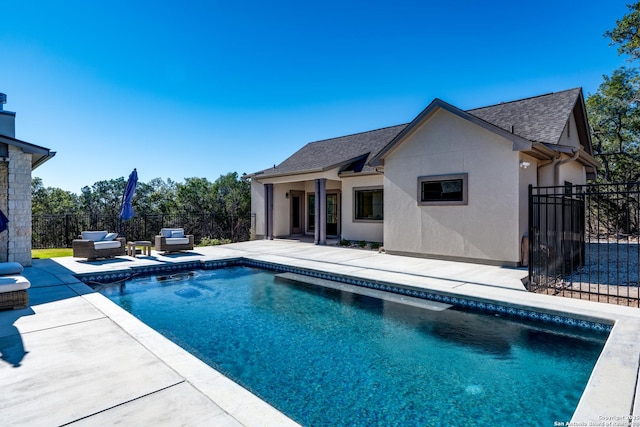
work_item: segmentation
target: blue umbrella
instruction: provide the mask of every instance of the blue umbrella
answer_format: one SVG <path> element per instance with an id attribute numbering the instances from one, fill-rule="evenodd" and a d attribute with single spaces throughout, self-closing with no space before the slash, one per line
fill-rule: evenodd
<path id="1" fill-rule="evenodd" d="M 0 232 L 6 231 L 9 220 L 8 219 L 2 211 L 0 211 Z"/>
<path id="2" fill-rule="evenodd" d="M 132 206 L 132 200 L 136 189 L 138 178 L 137 174 L 137 170 L 134 168 L 128 179 L 127 186 L 125 192 L 123 196 L 123 200 L 120 214 L 120 218 L 124 220 L 128 220 L 132 218 L 134 214 Z"/>

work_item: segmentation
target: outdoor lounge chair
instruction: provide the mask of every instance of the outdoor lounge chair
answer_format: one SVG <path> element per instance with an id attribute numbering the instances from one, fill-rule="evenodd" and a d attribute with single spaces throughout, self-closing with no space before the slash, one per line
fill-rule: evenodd
<path id="1" fill-rule="evenodd" d="M 83 231 L 79 239 L 73 240 L 72 244 L 74 257 L 85 258 L 89 260 L 94 260 L 98 258 L 107 258 L 121 255 L 125 255 L 126 247 L 126 238 L 117 238 L 117 233 L 109 233 L 106 231 Z"/>
<path id="2" fill-rule="evenodd" d="M 163 252 L 176 252 L 186 250 L 193 250 L 194 246 L 194 235 L 184 235 L 184 228 L 162 228 L 159 235 L 155 236 L 155 250 Z"/>
<path id="3" fill-rule="evenodd" d="M 23 269 L 22 265 L 16 262 L 5 262 L 0 264 L 0 310 L 27 308 L 28 304 L 28 294 L 27 290 L 31 284 L 26 278 L 21 275 Z"/>

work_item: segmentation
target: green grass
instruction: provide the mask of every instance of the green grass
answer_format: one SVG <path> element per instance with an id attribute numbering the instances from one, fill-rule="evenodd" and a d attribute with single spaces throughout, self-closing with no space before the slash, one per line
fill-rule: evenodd
<path id="1" fill-rule="evenodd" d="M 72 256 L 73 252 L 72 248 L 56 248 L 52 249 L 32 249 L 32 259 L 45 259 L 50 258 Z"/>

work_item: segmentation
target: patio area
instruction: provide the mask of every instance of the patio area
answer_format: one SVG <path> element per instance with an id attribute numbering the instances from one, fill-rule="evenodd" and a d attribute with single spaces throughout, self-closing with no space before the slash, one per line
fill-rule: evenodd
<path id="1" fill-rule="evenodd" d="M 521 281 L 527 274 L 526 270 L 389 255 L 373 251 L 316 245 L 292 240 L 261 240 L 213 247 L 197 247 L 193 251 L 163 255 L 152 250 L 151 256 L 125 256 L 93 262 L 71 257 L 37 260 L 23 273 L 33 284 L 29 290 L 30 306 L 26 309 L 0 312 L 0 381 L 4 396 L 0 403 L 0 425 L 100 425 L 111 424 L 134 425 L 297 425 L 292 420 L 168 340 L 77 279 L 76 275 L 122 271 L 142 266 L 243 258 L 345 275 L 480 299 L 517 307 L 523 306 L 545 312 L 569 315 L 615 325 L 573 420 L 601 421 L 600 417 L 628 416 L 639 413 L 635 399 L 640 355 L 640 309 L 527 293 Z"/>

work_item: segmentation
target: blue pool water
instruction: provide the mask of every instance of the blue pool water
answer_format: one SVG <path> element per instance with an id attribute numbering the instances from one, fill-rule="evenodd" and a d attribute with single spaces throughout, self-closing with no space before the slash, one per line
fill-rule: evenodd
<path id="1" fill-rule="evenodd" d="M 106 287 L 101 290 L 106 296 L 167 337 L 264 399 L 303 425 L 361 426 L 382 425 L 463 426 L 542 426 L 570 420 L 607 336 L 526 323 L 493 315 L 459 311 L 454 308 L 439 312 L 415 308 L 348 293 L 275 281 L 271 272 L 244 266 L 163 277 L 148 277 L 130 280 L 124 286 Z"/>

